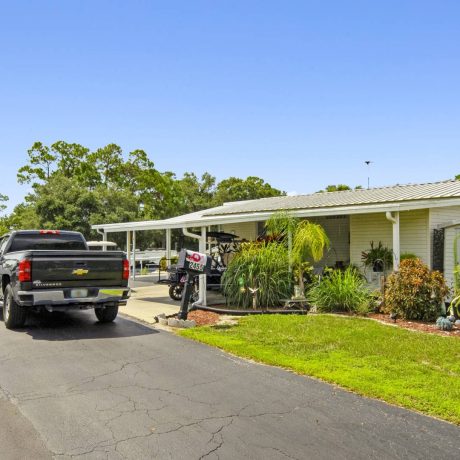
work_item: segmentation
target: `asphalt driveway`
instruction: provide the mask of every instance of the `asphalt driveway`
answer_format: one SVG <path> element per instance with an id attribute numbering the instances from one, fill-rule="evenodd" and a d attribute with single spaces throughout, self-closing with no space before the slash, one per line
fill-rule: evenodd
<path id="1" fill-rule="evenodd" d="M 8 332 L 0 323 L 0 408 L 2 412 L 1 426 L 17 427 L 13 432 L 24 429 L 23 444 L 18 446 L 13 434 L 9 447 L 0 458 L 28 458 L 29 449 L 39 449 L 41 458 L 72 459 L 321 459 L 460 459 L 460 429 L 456 426 L 343 391 L 327 384 L 278 369 L 251 363 L 206 346 L 120 318 L 114 324 L 102 325 L 95 323 L 92 312 L 76 312 L 49 319 L 35 318 L 25 330 Z"/>

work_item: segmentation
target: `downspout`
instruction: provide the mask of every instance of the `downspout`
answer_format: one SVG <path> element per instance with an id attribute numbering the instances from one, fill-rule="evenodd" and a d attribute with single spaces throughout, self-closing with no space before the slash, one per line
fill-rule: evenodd
<path id="1" fill-rule="evenodd" d="M 201 253 L 205 253 L 206 247 L 206 227 L 201 227 L 201 235 L 196 234 L 189 232 L 185 227 L 181 229 L 184 235 L 199 240 L 199 250 Z M 199 297 L 197 301 L 192 305 L 192 309 L 196 305 L 203 306 L 207 306 L 206 299 L 206 275 L 199 275 Z"/>
<path id="2" fill-rule="evenodd" d="M 392 223 L 393 237 L 393 268 L 395 271 L 399 269 L 400 257 L 400 230 L 399 211 L 395 211 L 393 216 L 391 212 L 387 210 L 386 215 L 386 219 Z"/>

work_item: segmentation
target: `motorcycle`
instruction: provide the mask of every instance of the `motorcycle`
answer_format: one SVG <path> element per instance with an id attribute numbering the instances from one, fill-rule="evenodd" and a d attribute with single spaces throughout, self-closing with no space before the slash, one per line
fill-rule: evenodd
<path id="1" fill-rule="evenodd" d="M 176 301 L 181 301 L 183 292 L 185 286 L 186 274 L 184 270 L 179 269 L 175 266 L 171 266 L 166 269 L 169 273 L 168 279 L 169 289 L 169 294 L 170 298 Z M 199 297 L 199 277 L 194 275 L 193 280 L 193 286 L 191 298 L 191 302 L 196 302 Z"/>
<path id="2" fill-rule="evenodd" d="M 186 279 L 186 272 L 173 265 L 167 268 L 168 274 L 169 294 L 170 298 L 176 301 L 181 301 Z M 217 268 L 212 268 L 211 273 L 206 276 L 207 284 L 207 290 L 211 289 L 220 288 L 221 277 L 224 270 L 221 266 Z M 191 299 L 192 302 L 196 302 L 199 298 L 199 276 L 197 275 L 193 277 L 193 287 Z"/>
<path id="3" fill-rule="evenodd" d="M 215 289 L 220 290 L 221 286 L 221 279 L 226 267 L 226 261 L 230 253 L 234 252 L 237 245 L 236 239 L 238 236 L 230 233 L 209 231 L 206 235 L 208 239 L 213 239 L 216 245 L 210 250 L 210 254 L 213 260 L 211 270 L 206 276 L 206 280 L 207 290 Z M 177 268 L 174 264 L 166 268 L 169 274 L 167 282 L 169 285 L 169 296 L 174 300 L 181 301 L 185 283 L 186 272 Z M 193 278 L 193 289 L 191 301 L 196 302 L 199 297 L 199 276 Z"/>

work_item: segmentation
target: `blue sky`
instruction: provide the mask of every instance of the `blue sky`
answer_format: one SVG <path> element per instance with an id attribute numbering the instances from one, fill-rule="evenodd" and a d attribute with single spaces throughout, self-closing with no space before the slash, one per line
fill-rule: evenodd
<path id="1" fill-rule="evenodd" d="M 460 2 L 456 1 L 235 1 L 17 1 L 0 1 L 0 151 L 2 177 L 0 192 L 10 196 L 11 206 L 22 200 L 28 188 L 16 184 L 16 170 L 25 163 L 27 150 L 37 139 L 49 144 L 60 139 L 94 148 L 113 142 L 121 145 L 126 153 L 138 147 L 147 151 L 160 171 L 211 173 L 220 180 L 230 176 L 257 175 L 286 192 L 310 193 L 332 183 L 367 184 L 367 170 L 363 161 L 372 160 L 371 185 L 434 181 L 450 178 L 460 172 L 460 25 Z"/>

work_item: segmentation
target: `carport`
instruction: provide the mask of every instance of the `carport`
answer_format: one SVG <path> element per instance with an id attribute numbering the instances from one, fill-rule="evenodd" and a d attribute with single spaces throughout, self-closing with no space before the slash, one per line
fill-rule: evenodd
<path id="1" fill-rule="evenodd" d="M 206 235 L 212 226 L 218 226 L 241 221 L 247 221 L 248 216 L 235 220 L 233 216 L 216 218 L 215 216 L 204 216 L 208 210 L 201 211 L 163 220 L 146 221 L 119 223 L 94 225 L 91 227 L 99 232 L 102 236 L 102 241 L 108 241 L 108 235 L 111 233 L 126 233 L 126 243 L 128 260 L 133 260 L 134 266 L 136 262 L 136 234 L 141 231 L 152 230 L 163 230 L 165 233 L 165 256 L 168 262 L 171 260 L 171 231 L 174 229 L 181 229 L 184 236 L 190 237 L 198 240 L 198 247 L 200 252 L 206 252 Z M 206 275 L 200 275 L 200 281 L 199 285 L 200 293 L 198 302 L 203 305 L 207 305 L 206 292 Z M 135 278 L 134 270 L 131 276 Z"/>

